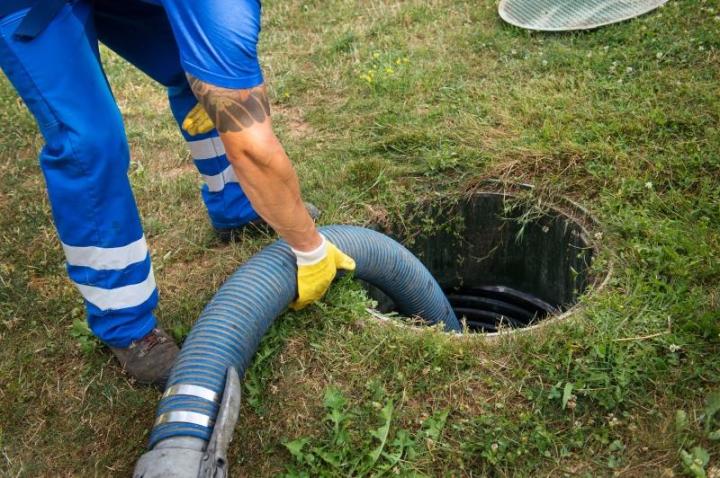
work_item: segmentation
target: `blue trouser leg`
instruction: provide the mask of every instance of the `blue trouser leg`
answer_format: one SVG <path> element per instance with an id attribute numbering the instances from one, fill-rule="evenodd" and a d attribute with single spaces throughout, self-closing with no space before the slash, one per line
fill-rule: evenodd
<path id="1" fill-rule="evenodd" d="M 97 0 L 95 4 L 95 16 L 98 39 L 157 81 L 167 87 L 171 109 L 179 128 L 187 113 L 198 103 L 189 86 L 180 59 L 176 42 L 164 8 L 138 1 Z M 202 196 L 213 225 L 220 229 L 237 227 L 259 218 L 244 193 L 228 160 L 216 129 L 202 135 L 192 136 L 180 128 L 183 137 L 187 141 L 195 164 L 205 181 L 202 190 Z"/>
<path id="2" fill-rule="evenodd" d="M 35 117 L 46 142 L 40 154 L 40 164 L 45 178 L 55 224 L 66 255 L 69 275 L 85 299 L 90 327 L 100 339 L 112 346 L 123 347 L 150 332 L 156 323 L 153 312 L 158 299 L 150 258 L 127 175 L 129 152 L 121 116 L 113 98 L 98 59 L 97 42 L 89 2 L 81 1 L 66 5 L 42 34 L 30 42 L 18 41 L 11 35 L 26 12 L 22 11 L 0 20 L 0 65 Z"/>
<path id="3" fill-rule="evenodd" d="M 234 228 L 250 222 L 259 218 L 241 187 L 233 169 L 227 159 L 223 144 L 216 129 L 202 135 L 191 136 L 181 128 L 182 133 L 189 146 L 195 165 L 202 175 L 205 182 L 202 188 L 202 196 L 208 210 L 213 226 L 219 229 Z M 186 82 L 182 86 L 169 88 L 169 98 L 172 111 L 179 126 L 187 114 L 198 102 Z"/>
<path id="4" fill-rule="evenodd" d="M 257 48 L 261 27 L 261 0 L 159 0 L 167 12 L 168 20 L 172 26 L 183 66 L 186 71 L 204 82 L 221 87 L 235 89 L 245 89 L 254 87 L 263 83 L 263 77 L 257 52 Z"/>

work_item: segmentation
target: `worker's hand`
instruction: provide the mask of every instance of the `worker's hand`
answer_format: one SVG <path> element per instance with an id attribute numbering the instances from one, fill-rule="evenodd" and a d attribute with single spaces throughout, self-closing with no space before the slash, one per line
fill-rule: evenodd
<path id="1" fill-rule="evenodd" d="M 338 269 L 353 271 L 356 266 L 354 260 L 342 252 L 338 248 L 323 237 L 323 242 L 320 247 L 313 251 L 307 252 L 301 252 L 293 249 L 297 257 L 298 269 L 298 299 L 289 306 L 294 310 L 300 310 L 323 296 L 333 281 Z"/>
<path id="2" fill-rule="evenodd" d="M 186 116 L 182 124 L 182 129 L 192 136 L 194 136 L 211 131 L 215 126 L 203 107 L 198 102 Z"/>

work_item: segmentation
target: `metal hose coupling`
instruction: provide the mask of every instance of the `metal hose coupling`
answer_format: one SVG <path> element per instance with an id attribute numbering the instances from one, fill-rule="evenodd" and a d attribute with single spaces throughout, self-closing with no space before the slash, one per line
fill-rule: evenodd
<path id="1" fill-rule="evenodd" d="M 179 437 L 169 438 L 158 443 L 153 449 L 142 456 L 137 463 L 132 478 L 225 478 L 229 476 L 228 472 L 227 451 L 232 438 L 239 414 L 241 401 L 241 392 L 239 375 L 234 367 L 228 367 L 226 375 L 226 380 L 220 406 L 214 423 L 210 418 L 199 413 L 187 412 L 170 412 L 157 418 L 155 424 L 170 423 L 174 421 L 189 422 L 196 421 L 214 429 L 209 442 L 193 437 Z M 209 401 L 217 401 L 216 394 L 208 389 L 192 385 L 176 385 L 167 389 L 163 396 L 185 395 L 199 397 Z"/>

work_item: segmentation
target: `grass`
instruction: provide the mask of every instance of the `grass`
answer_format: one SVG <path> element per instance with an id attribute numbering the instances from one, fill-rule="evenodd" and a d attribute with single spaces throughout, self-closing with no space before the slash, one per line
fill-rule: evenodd
<path id="1" fill-rule="evenodd" d="M 672 0 L 661 10 L 629 22 L 579 34 L 533 34 L 501 23 L 490 0 L 266 2 L 261 53 L 271 92 L 277 131 L 299 171 L 306 198 L 323 207 L 325 223 L 363 223 L 373 218 L 397 218 L 409 202 L 469 190 L 487 177 L 534 183 L 546 196 L 566 195 L 588 207 L 604 223 L 602 261 L 615 261 L 614 279 L 602 293 L 585 298 L 583 312 L 572 321 L 531 337 L 519 337 L 495 343 L 452 340 L 432 330 L 415 333 L 367 320 L 367 298 L 357 284 L 343 279 L 323 302 L 302 313 L 285 313 L 271 330 L 245 380 L 243 410 L 230 455 L 235 476 L 720 476 L 720 325 L 720 3 L 716 0 Z M 66 276 L 35 154 L 43 144 L 28 113 L 3 78 L 0 92 L 0 476 L 127 476 L 144 448 L 160 393 L 136 385 L 120 372 L 108 352 L 82 327 L 82 302 Z M 171 119 L 162 90 L 112 54 L 103 51 L 106 70 L 123 113 L 133 154 L 130 175 L 145 225 L 161 294 L 160 321 L 178 337 L 183 336 L 224 278 L 273 237 L 250 234 L 236 245 L 222 246 L 212 236 L 197 189 L 200 182 Z"/>

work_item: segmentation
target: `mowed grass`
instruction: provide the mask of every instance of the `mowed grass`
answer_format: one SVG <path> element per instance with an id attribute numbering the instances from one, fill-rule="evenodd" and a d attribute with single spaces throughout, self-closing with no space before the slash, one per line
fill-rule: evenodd
<path id="1" fill-rule="evenodd" d="M 363 223 L 379 218 L 396 218 L 416 199 L 462 194 L 489 178 L 534 183 L 546 198 L 565 194 L 589 208 L 603 223 L 599 269 L 614 261 L 614 279 L 602 293 L 587 297 L 577 318 L 541 333 L 491 343 L 453 340 L 431 329 L 420 333 L 377 324 L 364 312 L 369 302 L 360 286 L 344 278 L 323 301 L 301 313 L 285 313 L 271 330 L 245 380 L 243 407 L 231 453 L 232 476 L 720 476 L 720 131 L 720 1 L 671 0 L 664 8 L 635 20 L 589 32 L 568 34 L 533 34 L 501 23 L 493 1 L 269 1 L 265 2 L 261 54 L 271 93 L 276 129 L 299 172 L 305 196 L 323 208 L 322 223 Z M 27 111 L 3 78 L 0 89 L 0 476 L 128 476 L 145 447 L 160 392 L 135 385 L 119 370 L 108 351 L 90 337 L 82 325 L 82 301 L 66 276 L 35 154 L 43 143 Z M 104 51 L 105 67 L 124 116 L 133 156 L 130 175 L 143 218 L 161 293 L 160 322 L 181 339 L 225 278 L 273 237 L 253 232 L 229 247 L 215 241 L 198 194 L 200 181 L 169 114 L 163 90 L 114 55 Z"/>

